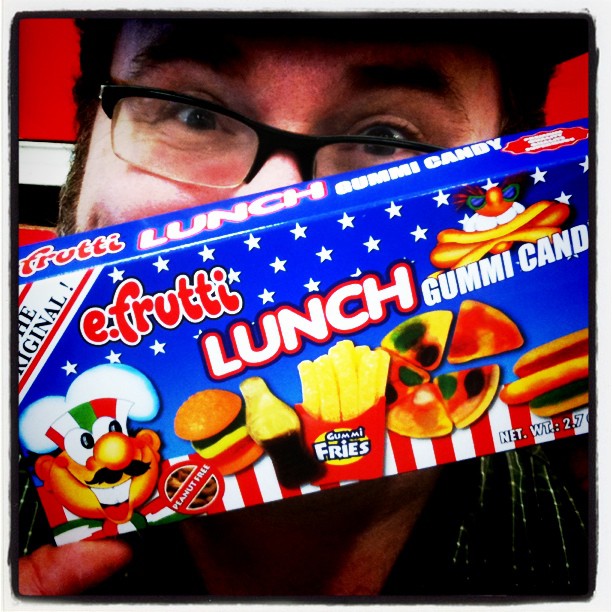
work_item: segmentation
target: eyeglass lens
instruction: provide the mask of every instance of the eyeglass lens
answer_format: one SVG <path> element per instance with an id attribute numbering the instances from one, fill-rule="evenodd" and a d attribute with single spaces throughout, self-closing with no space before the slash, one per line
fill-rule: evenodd
<path id="1" fill-rule="evenodd" d="M 113 114 L 113 148 L 116 155 L 125 161 L 149 172 L 178 181 L 206 186 L 233 187 L 240 185 L 248 174 L 256 157 L 259 144 L 258 135 L 250 126 L 220 113 L 198 107 L 161 99 L 141 97 L 127 97 L 119 101 Z M 358 143 L 333 143 L 319 149 L 314 158 L 313 177 L 326 176 L 415 156 L 422 154 L 411 149 L 390 146 Z"/>

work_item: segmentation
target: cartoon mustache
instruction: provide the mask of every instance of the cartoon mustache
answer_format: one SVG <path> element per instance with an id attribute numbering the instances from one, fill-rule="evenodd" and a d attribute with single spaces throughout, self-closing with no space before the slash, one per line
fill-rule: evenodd
<path id="1" fill-rule="evenodd" d="M 114 484 L 118 482 L 124 474 L 131 476 L 138 476 L 143 474 L 148 471 L 150 467 L 150 463 L 143 462 L 139 460 L 133 460 L 124 470 L 115 470 L 104 467 L 98 470 L 94 475 L 93 479 L 89 481 L 85 481 L 87 485 L 93 485 L 105 483 L 106 484 Z"/>

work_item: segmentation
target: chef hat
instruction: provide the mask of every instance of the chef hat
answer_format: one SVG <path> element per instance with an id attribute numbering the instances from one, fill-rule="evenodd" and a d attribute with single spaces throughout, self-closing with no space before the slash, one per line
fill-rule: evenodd
<path id="1" fill-rule="evenodd" d="M 59 418 L 52 422 L 46 433 L 47 438 L 51 440 L 60 448 L 64 449 L 64 439 L 68 432 L 74 429 L 84 429 L 91 432 L 95 421 L 104 416 L 108 417 L 121 423 L 122 427 L 126 426 L 127 419 L 129 411 L 133 403 L 125 400 L 110 398 L 99 398 L 79 405 L 62 414 Z"/>
<path id="2" fill-rule="evenodd" d="M 70 386 L 65 397 L 57 396 L 48 396 L 35 401 L 24 409 L 19 419 L 19 435 L 22 445 L 30 451 L 42 454 L 52 452 L 58 447 L 63 447 L 63 438 L 69 430 L 79 426 L 90 430 L 92 422 L 101 416 L 110 416 L 125 424 L 128 417 L 137 421 L 149 421 L 157 415 L 159 408 L 159 398 L 150 380 L 136 369 L 122 364 L 104 364 L 90 369 L 78 376 Z"/>

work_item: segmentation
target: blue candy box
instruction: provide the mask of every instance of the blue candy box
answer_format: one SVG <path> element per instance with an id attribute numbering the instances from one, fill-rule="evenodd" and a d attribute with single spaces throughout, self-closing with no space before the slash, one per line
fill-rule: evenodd
<path id="1" fill-rule="evenodd" d="M 219 202 L 25 247 L 19 250 L 18 345 L 15 362 L 19 381 L 18 433 L 21 450 L 58 543 L 108 536 L 196 515 L 211 514 L 311 493 L 360 480 L 377 478 L 586 433 L 589 426 L 589 216 L 588 123 L 579 122 L 489 140 L 388 165 L 322 179 L 240 199 Z"/>

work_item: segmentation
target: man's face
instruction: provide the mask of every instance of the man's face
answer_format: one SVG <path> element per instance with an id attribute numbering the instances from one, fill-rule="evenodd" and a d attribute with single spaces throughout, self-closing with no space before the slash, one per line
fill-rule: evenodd
<path id="1" fill-rule="evenodd" d="M 181 54 L 150 52 L 163 33 L 163 26 L 131 22 L 125 25 L 118 40 L 111 70 L 113 82 L 164 89 L 208 100 L 260 122 L 288 131 L 314 135 L 363 134 L 382 128 L 402 138 L 447 147 L 452 147 L 497 136 L 502 122 L 499 78 L 492 60 L 479 51 L 466 47 L 439 44 L 415 45 L 409 43 L 345 43 L 286 37 L 278 40 L 228 39 L 222 50 L 206 46 L 206 22 L 201 25 L 201 45 L 187 45 L 198 57 L 186 57 Z M 233 197 L 238 197 L 303 181 L 295 156 L 289 151 L 278 151 L 269 158 L 252 181 L 234 188 L 204 187 L 163 178 L 126 163 L 113 154 L 111 142 L 111 122 L 100 108 L 95 120 L 76 213 L 76 230 L 82 231 Z"/>

